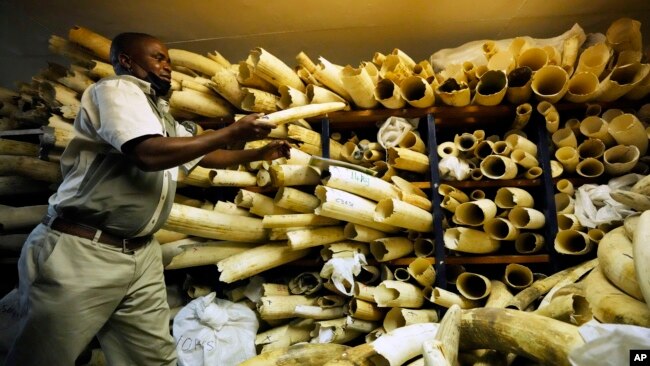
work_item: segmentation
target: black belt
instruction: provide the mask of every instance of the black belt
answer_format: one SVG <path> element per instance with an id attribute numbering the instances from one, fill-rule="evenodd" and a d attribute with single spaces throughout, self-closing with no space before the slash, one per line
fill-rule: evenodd
<path id="1" fill-rule="evenodd" d="M 99 230 L 85 225 L 79 224 L 57 217 L 52 220 L 51 217 L 46 215 L 43 219 L 43 224 L 47 225 L 54 230 L 64 233 L 91 240 L 94 240 Z M 146 244 L 152 239 L 151 235 L 141 237 L 129 238 L 122 238 L 102 231 L 97 240 L 100 243 L 106 244 L 120 248 L 122 248 L 124 252 L 136 250 Z"/>

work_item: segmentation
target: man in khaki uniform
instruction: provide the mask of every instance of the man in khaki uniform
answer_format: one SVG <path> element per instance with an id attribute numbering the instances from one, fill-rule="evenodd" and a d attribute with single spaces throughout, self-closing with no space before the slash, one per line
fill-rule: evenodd
<path id="1" fill-rule="evenodd" d="M 40 225 L 34 229 L 23 248 L 19 263 L 21 311 L 21 328 L 7 359 L 7 365 L 71 365 L 96 334 L 111 365 L 176 365 L 175 346 L 169 332 L 169 316 L 159 244 L 151 235 L 164 224 L 173 202 L 179 166 L 187 172 L 196 165 L 212 168 L 220 168 L 257 160 L 270 160 L 288 155 L 289 148 L 286 142 L 278 141 L 255 150 L 220 150 L 229 143 L 264 138 L 274 126 L 258 120 L 256 115 L 246 116 L 228 127 L 194 136 L 170 116 L 166 102 L 160 98 L 169 92 L 171 69 L 167 48 L 153 36 L 137 33 L 122 33 L 114 39 L 111 48 L 111 60 L 117 76 L 102 79 L 84 92 L 78 116 L 74 124 L 75 136 L 60 159 L 64 178 L 57 192 L 50 198 L 48 214 Z"/>

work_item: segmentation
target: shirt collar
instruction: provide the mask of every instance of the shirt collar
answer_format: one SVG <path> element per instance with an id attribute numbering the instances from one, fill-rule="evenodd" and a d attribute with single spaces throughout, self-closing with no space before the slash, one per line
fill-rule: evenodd
<path id="1" fill-rule="evenodd" d="M 151 86 L 152 85 L 148 82 L 131 75 L 118 75 L 120 76 L 115 76 L 115 78 L 126 80 L 127 80 L 133 83 L 139 87 L 145 94 L 155 97 L 155 92 Z"/>

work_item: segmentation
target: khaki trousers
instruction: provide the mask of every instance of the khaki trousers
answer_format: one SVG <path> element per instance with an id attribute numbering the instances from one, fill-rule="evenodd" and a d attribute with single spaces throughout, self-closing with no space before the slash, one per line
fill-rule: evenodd
<path id="1" fill-rule="evenodd" d="M 167 304 L 160 247 L 156 240 L 130 253 L 123 253 L 122 249 L 56 231 L 40 223 L 30 235 L 23 248 L 19 262 L 19 293 L 21 304 L 21 325 L 19 334 L 6 360 L 7 365 L 29 366 L 34 365 L 74 365 L 76 359 L 96 334 L 110 365 L 176 365 L 175 346 L 169 330 L 169 309 Z"/>

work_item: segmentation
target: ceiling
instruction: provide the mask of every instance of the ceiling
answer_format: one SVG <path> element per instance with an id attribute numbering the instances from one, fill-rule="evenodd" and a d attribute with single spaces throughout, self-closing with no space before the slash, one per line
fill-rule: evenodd
<path id="1" fill-rule="evenodd" d="M 370 60 L 375 51 L 386 53 L 399 47 L 417 61 L 426 58 L 439 49 L 458 46 L 466 42 L 481 39 L 499 39 L 525 35 L 540 38 L 554 37 L 567 30 L 577 22 L 588 32 L 605 32 L 611 22 L 620 17 L 632 17 L 642 22 L 642 33 L 647 45 L 650 39 L 650 0 L 494 0 L 486 1 L 464 0 L 374 0 L 329 0 L 325 1 L 293 0 L 256 1 L 252 0 L 162 0 L 154 1 L 116 0 L 109 1 L 89 0 L 0 0 L 0 86 L 13 87 L 16 81 L 26 81 L 49 61 L 65 62 L 48 52 L 47 40 L 51 34 L 65 36 L 72 25 L 82 25 L 110 38 L 123 31 L 138 31 L 156 35 L 173 48 L 180 48 L 204 54 L 216 50 L 233 62 L 245 59 L 250 49 L 261 46 L 291 65 L 295 65 L 294 56 L 303 50 L 314 59 L 322 56 L 335 63 L 356 65 L 363 60 Z"/>

